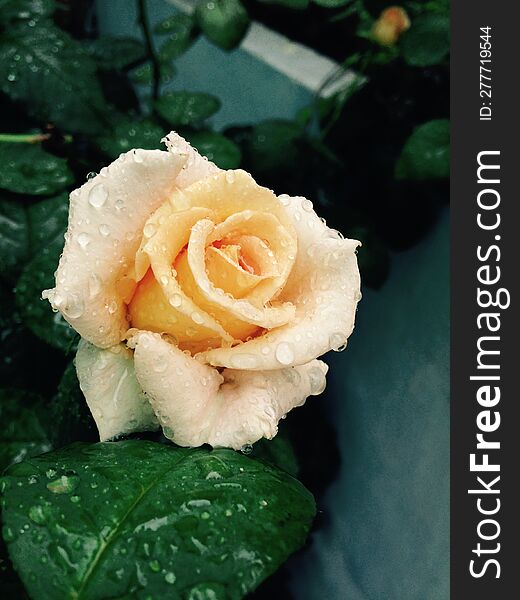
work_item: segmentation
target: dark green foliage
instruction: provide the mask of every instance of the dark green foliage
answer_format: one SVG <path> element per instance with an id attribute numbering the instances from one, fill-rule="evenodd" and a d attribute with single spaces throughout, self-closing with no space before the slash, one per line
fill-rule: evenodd
<path id="1" fill-rule="evenodd" d="M 90 599 L 140 597 L 144 593 L 161 597 L 180 598 L 199 593 L 214 598 L 239 599 L 252 590 L 303 544 L 315 513 L 314 498 L 300 483 L 282 471 L 233 451 L 175 448 L 145 441 L 126 441 L 92 445 L 77 444 L 12 467 L 3 479 L 4 501 L 4 537 L 13 563 L 33 599 L 77 598 Z M 39 557 L 28 563 L 26 556 Z"/>
<path id="2" fill-rule="evenodd" d="M 46 452 L 51 448 L 49 441 L 40 420 L 39 413 L 43 408 L 43 400 L 32 393 L 17 388 L 0 388 L 0 419 L 3 424 L 0 443 L 0 473 L 11 464 L 22 461 L 26 458 Z"/>
<path id="3" fill-rule="evenodd" d="M 33 195 L 48 195 L 60 191 L 73 182 L 73 176 L 65 160 L 52 155 L 43 151 L 40 145 L 23 143 L 0 143 L 0 162 L 2 166 L 0 173 L 0 188 L 14 192 Z"/>
<path id="4" fill-rule="evenodd" d="M 406 143 L 396 165 L 396 178 L 401 179 L 407 179 L 424 180 L 445 178 L 449 177 L 450 163 L 450 134 L 449 121 L 445 119 L 437 119 L 424 124 L 416 128 Z"/>
<path id="5" fill-rule="evenodd" d="M 201 30 L 208 39 L 216 45 L 226 50 L 230 50 L 236 47 L 241 41 L 247 32 L 250 22 L 248 14 L 240 0 L 200 0 L 196 7 L 195 16 L 196 21 Z"/>
<path id="6" fill-rule="evenodd" d="M 41 22 L 38 26 L 30 27 L 19 25 L 4 31 L 0 37 L 0 89 L 11 98 L 23 102 L 32 116 L 44 122 L 51 122 L 68 130 L 86 133 L 98 132 L 104 123 L 103 117 L 104 103 L 99 83 L 95 76 L 96 64 L 81 45 L 64 32 L 47 22 Z"/>
<path id="7" fill-rule="evenodd" d="M 179 91 L 181 92 L 170 92 L 163 95 L 155 102 L 155 108 L 161 117 L 165 119 L 174 128 L 197 124 L 203 121 L 218 111 L 220 107 L 220 100 L 214 96 L 208 94 L 197 92 Z"/>

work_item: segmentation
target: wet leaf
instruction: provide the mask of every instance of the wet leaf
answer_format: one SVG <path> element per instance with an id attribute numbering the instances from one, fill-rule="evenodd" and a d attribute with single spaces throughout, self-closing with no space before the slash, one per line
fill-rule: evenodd
<path id="1" fill-rule="evenodd" d="M 234 169 L 239 167 L 241 159 L 241 152 L 239 147 L 233 142 L 220 134 L 207 131 L 202 131 L 191 134 L 185 136 L 188 141 L 203 155 L 223 169 Z"/>
<path id="2" fill-rule="evenodd" d="M 239 0 L 201 0 L 197 5 L 195 12 L 195 18 L 196 22 L 206 37 L 214 44 L 226 50 L 230 50 L 236 47 L 241 41 L 245 35 L 250 25 L 250 20 L 247 11 Z"/>
<path id="3" fill-rule="evenodd" d="M 250 154 L 255 170 L 260 171 L 273 171 L 296 165 L 298 158 L 298 148 L 297 143 L 302 135 L 302 130 L 299 124 L 293 121 L 281 120 L 269 120 L 257 124 L 252 130 L 250 142 Z"/>
<path id="4" fill-rule="evenodd" d="M 352 2 L 352 0 L 313 0 L 314 3 L 320 6 L 327 8 L 335 8 L 344 6 Z"/>
<path id="5" fill-rule="evenodd" d="M 24 267 L 16 286 L 16 304 L 24 325 L 30 329 L 34 334 L 54 347 L 69 353 L 76 336 L 74 331 L 58 312 L 53 312 L 49 302 L 41 299 L 42 290 L 54 287 L 54 275 L 64 243 L 62 234 L 53 239 Z"/>
<path id="6" fill-rule="evenodd" d="M 57 238 L 63 239 L 64 233 L 67 227 L 69 206 L 68 193 L 63 193 L 58 196 L 35 203 L 29 206 L 27 210 L 28 218 L 29 240 L 32 256 L 45 246 Z"/>
<path id="7" fill-rule="evenodd" d="M 142 84 L 150 84 L 153 80 L 153 68 L 151 63 L 147 63 L 133 70 L 131 74 L 131 78 L 135 83 Z M 175 73 L 175 69 L 173 65 L 166 62 L 161 62 L 159 66 L 160 80 L 163 84 L 171 81 Z"/>
<path id="8" fill-rule="evenodd" d="M 100 149 L 108 156 L 112 158 L 116 158 L 122 153 L 135 148 L 150 149 L 154 149 L 161 148 L 160 140 L 166 133 L 158 124 L 146 119 L 142 120 L 128 119 L 118 123 L 113 130 L 97 140 Z"/>
<path id="9" fill-rule="evenodd" d="M 164 20 L 155 27 L 155 32 L 160 35 L 167 36 L 159 48 L 159 55 L 162 60 L 167 61 L 175 59 L 182 54 L 189 48 L 196 38 L 196 32 L 193 20 L 189 15 L 179 14 Z"/>
<path id="10" fill-rule="evenodd" d="M 304 543 L 315 512 L 315 504 L 311 495 L 299 482 L 280 470 L 227 449 L 214 450 L 177 448 L 168 445 L 134 440 L 91 445 L 78 444 L 11 467 L 4 478 L 4 536 L 13 562 L 33 600 L 64 598 L 98 599 L 128 597 L 168 597 L 240 599 L 278 568 L 287 557 Z"/>
<path id="11" fill-rule="evenodd" d="M 51 447 L 37 413 L 42 407 L 42 401 L 40 397 L 32 393 L 18 389 L 0 388 L 0 421 L 2 425 L 0 436 L 0 473 L 11 464 L 21 461 L 29 457 L 49 451 Z"/>
<path id="12" fill-rule="evenodd" d="M 437 64 L 443 61 L 449 53 L 450 35 L 450 22 L 449 17 L 439 14 L 426 14 L 413 19 L 411 28 L 402 36 L 400 44 L 403 57 L 407 64 L 414 66 L 423 67 Z"/>
<path id="13" fill-rule="evenodd" d="M 16 202 L 8 200 L 0 199 L 0 271 L 4 277 L 10 278 L 12 274 L 17 272 L 22 266 L 27 257 L 29 244 L 28 237 L 27 214 L 24 206 Z"/>
<path id="14" fill-rule="evenodd" d="M 143 43 L 138 39 L 126 37 L 112 37 L 106 36 L 95 40 L 90 41 L 86 46 L 88 54 L 95 60 L 101 69 L 122 69 L 128 65 L 145 57 L 146 55 L 146 50 Z"/>
<path id="15" fill-rule="evenodd" d="M 209 94 L 198 92 L 178 91 L 180 92 L 170 92 L 163 95 L 155 102 L 155 107 L 158 113 L 170 124 L 175 127 L 191 125 L 197 124 L 206 119 L 218 111 L 221 105 L 220 100 L 216 97 Z"/>
<path id="16" fill-rule="evenodd" d="M 396 166 L 396 178 L 401 179 L 422 180 L 448 178 L 450 171 L 450 127 L 448 119 L 439 119 L 427 122 L 416 128 L 406 142 Z"/>
<path id="17" fill-rule="evenodd" d="M 44 123 L 54 123 L 66 130 L 84 133 L 92 133 L 101 130 L 104 117 L 104 101 L 96 74 L 96 65 L 81 44 L 49 22 L 44 22 L 35 27 L 18 26 L 7 29 L 0 38 L 0 89 L 11 98 L 23 102 L 32 116 Z"/>
<path id="18" fill-rule="evenodd" d="M 55 4 L 54 0 L 0 0 L 0 24 L 9 23 L 19 21 L 25 21 L 29 19 L 37 19 L 46 17 L 52 14 L 55 8 Z"/>
<path id="19" fill-rule="evenodd" d="M 96 426 L 79 385 L 74 364 L 70 362 L 65 371 L 59 384 L 57 392 L 48 407 L 49 421 L 53 425 L 48 429 L 48 434 L 55 447 L 60 447 L 75 441 L 98 441 L 99 437 Z"/>
<path id="20" fill-rule="evenodd" d="M 23 143 L 1 143 L 0 148 L 0 163 L 2 167 L 0 171 L 0 188 L 23 194 L 36 195 L 49 195 L 60 191 L 72 183 L 74 178 L 65 160 L 45 152 L 39 145 Z"/>

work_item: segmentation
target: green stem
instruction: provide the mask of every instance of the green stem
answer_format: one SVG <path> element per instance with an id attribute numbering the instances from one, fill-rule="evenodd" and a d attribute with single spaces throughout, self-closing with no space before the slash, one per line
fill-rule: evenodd
<path id="1" fill-rule="evenodd" d="M 19 143 L 39 143 L 46 140 L 50 138 L 50 134 L 34 134 L 36 133 L 28 134 L 12 134 L 0 133 L 0 142 Z"/>
<path id="2" fill-rule="evenodd" d="M 157 100 L 159 96 L 160 74 L 160 65 L 159 60 L 154 48 L 146 4 L 146 0 L 138 0 L 139 21 L 142 29 L 149 58 L 151 60 L 153 73 L 152 96 L 153 100 Z"/>

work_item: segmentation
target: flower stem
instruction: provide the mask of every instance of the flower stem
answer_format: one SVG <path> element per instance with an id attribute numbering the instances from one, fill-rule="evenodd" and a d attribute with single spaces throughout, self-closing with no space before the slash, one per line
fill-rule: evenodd
<path id="1" fill-rule="evenodd" d="M 39 143 L 46 140 L 50 138 L 50 134 L 33 133 L 29 134 L 14 134 L 0 133 L 0 142 L 17 143 Z"/>
<path id="2" fill-rule="evenodd" d="M 138 0 L 139 21 L 142 29 L 149 58 L 152 64 L 153 77 L 152 92 L 152 99 L 156 101 L 159 96 L 160 74 L 160 65 L 159 60 L 154 48 L 146 4 L 146 0 Z"/>

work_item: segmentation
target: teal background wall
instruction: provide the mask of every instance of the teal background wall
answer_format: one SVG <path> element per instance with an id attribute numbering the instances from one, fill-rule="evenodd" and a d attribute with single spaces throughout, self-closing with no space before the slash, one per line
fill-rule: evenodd
<path id="1" fill-rule="evenodd" d="M 308 401 L 322 402 L 336 428 L 342 461 L 338 478 L 328 489 L 319 507 L 327 514 L 326 525 L 315 533 L 310 548 L 291 562 L 292 589 L 297 600 L 443 600 L 449 598 L 449 224 L 445 214 L 429 237 L 413 250 L 394 257 L 391 275 L 384 287 L 376 292 L 366 290 L 359 308 L 357 325 L 346 353 L 327 357 L 331 366 L 328 399 L 314 398 Z M 290 117 L 310 100 L 310 93 L 240 49 L 228 54 L 201 39 L 177 62 L 178 74 L 166 88 L 199 90 L 218 95 L 224 105 L 213 121 L 217 129 L 231 124 L 250 123 L 273 117 Z M 112 0 L 98 2 L 101 33 L 139 36 L 133 1 Z M 153 23 L 171 14 L 173 8 L 162 0 L 149 2 Z"/>

